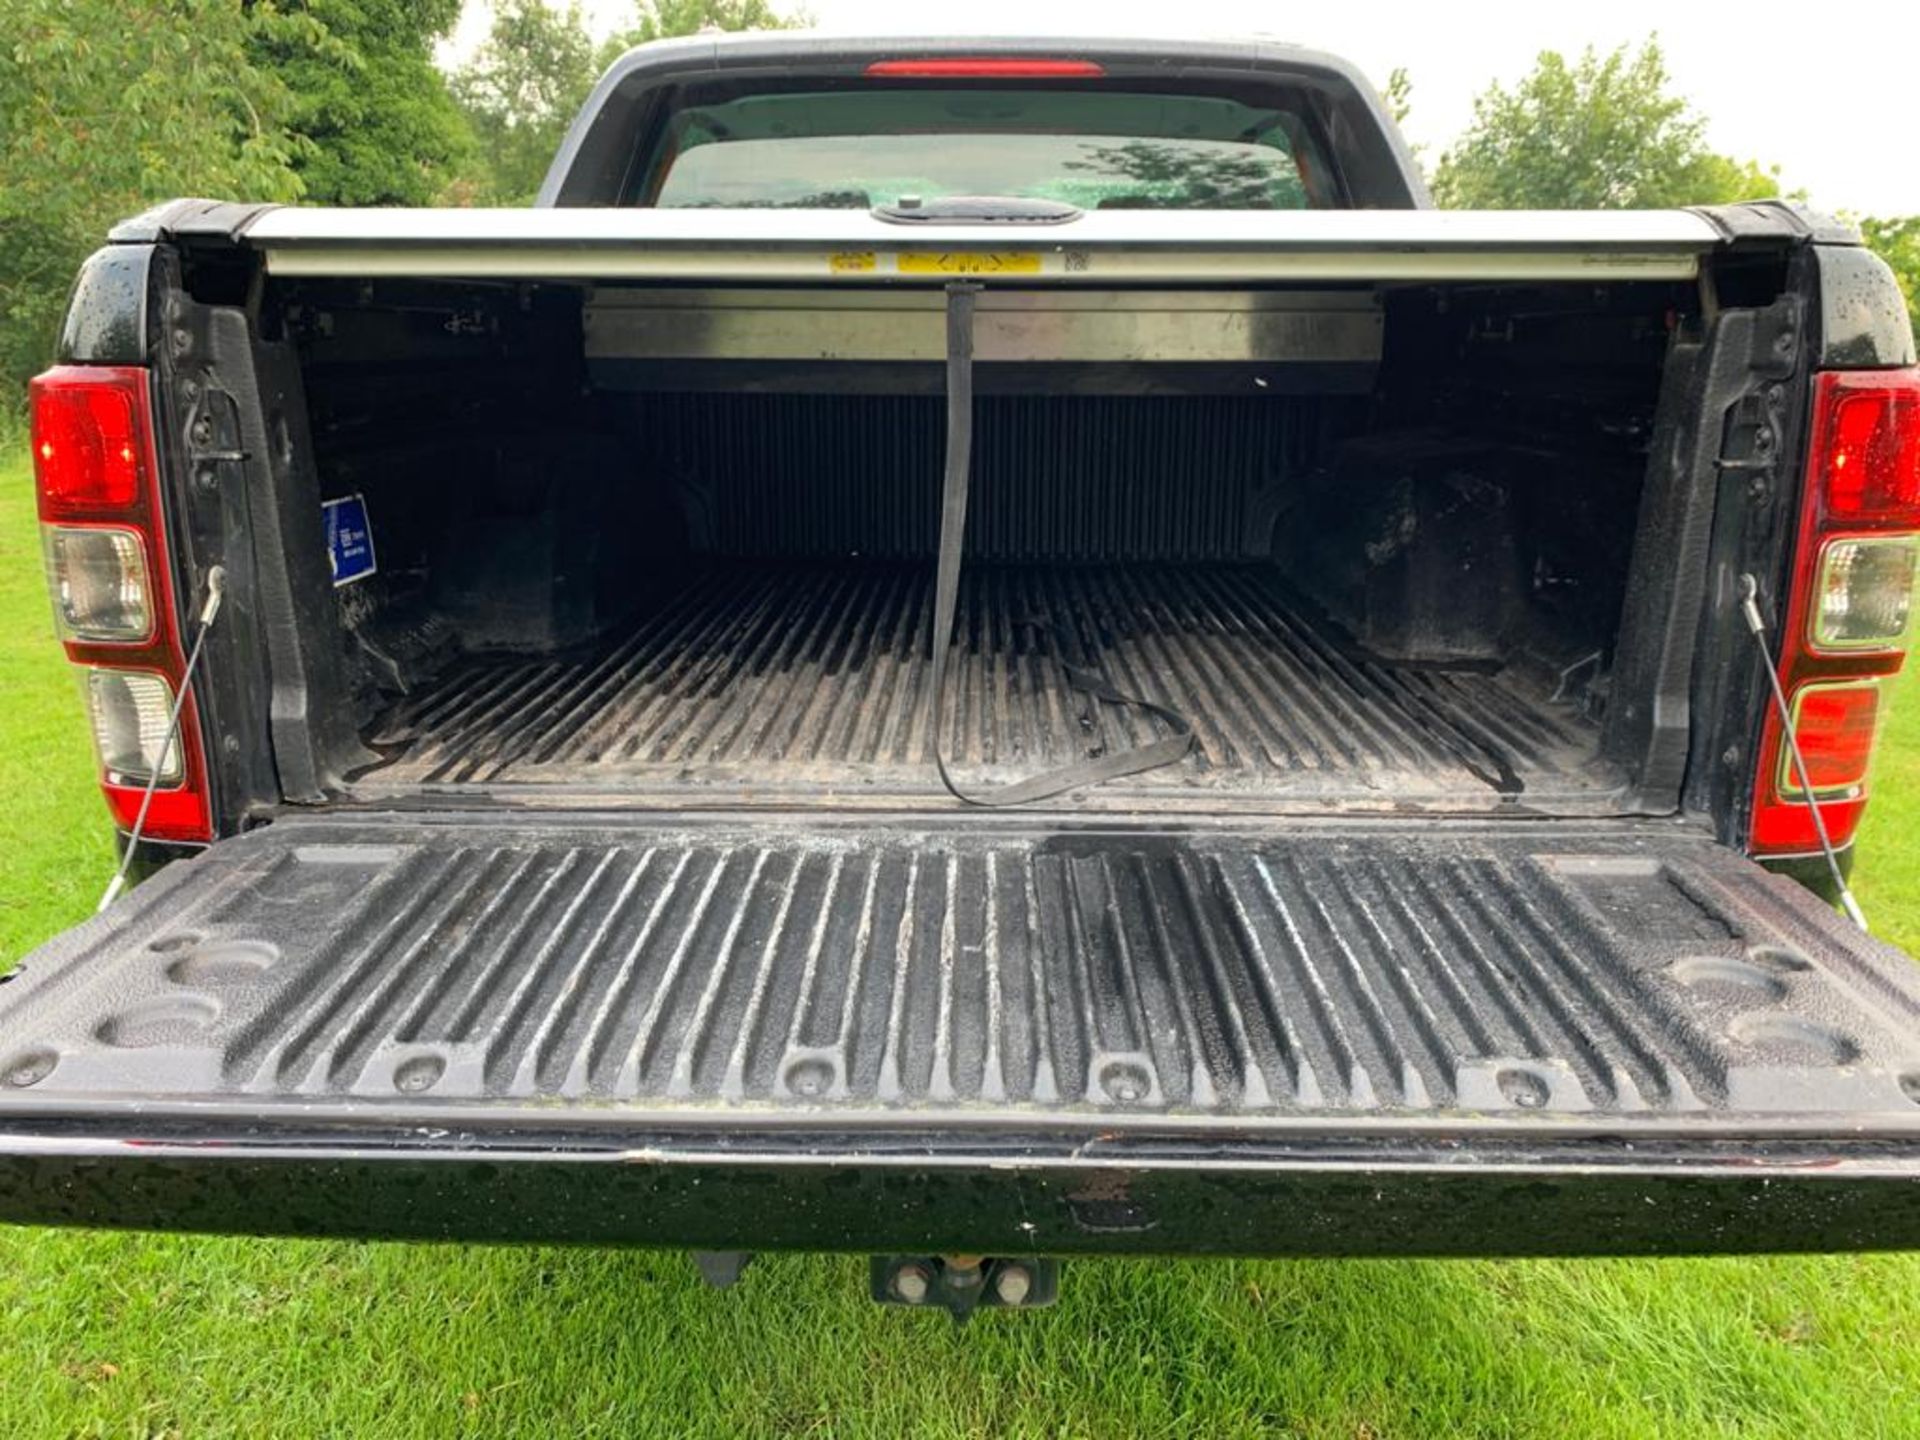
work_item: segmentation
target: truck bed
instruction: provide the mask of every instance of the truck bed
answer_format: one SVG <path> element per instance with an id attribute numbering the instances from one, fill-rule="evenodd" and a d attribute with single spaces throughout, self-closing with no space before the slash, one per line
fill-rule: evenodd
<path id="1" fill-rule="evenodd" d="M 1597 759 L 1598 726 L 1554 693 L 1554 676 L 1518 668 L 1394 665 L 1355 651 L 1263 567 L 999 567 L 968 574 L 946 720 L 948 758 L 967 775 L 999 780 L 1150 738 L 1151 719 L 1093 703 L 1067 685 L 1060 662 L 1101 672 L 1123 691 L 1165 702 L 1192 721 L 1199 744 L 1187 761 L 1084 796 L 1087 805 L 1125 805 L 1137 794 L 1262 804 L 1436 805 L 1473 811 L 1536 802 L 1601 812 L 1615 803 L 1622 778 Z M 481 658 L 460 663 L 386 716 L 368 738 L 391 759 L 358 779 L 360 793 L 419 786 L 540 784 L 722 792 L 735 803 L 824 793 L 853 802 L 939 795 L 928 726 L 931 571 L 922 564 L 709 562 L 647 619 L 603 648 L 566 658 Z"/>

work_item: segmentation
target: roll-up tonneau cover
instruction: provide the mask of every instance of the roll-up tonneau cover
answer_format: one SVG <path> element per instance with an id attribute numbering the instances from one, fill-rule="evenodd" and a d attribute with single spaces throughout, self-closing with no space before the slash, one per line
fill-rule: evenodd
<path id="1" fill-rule="evenodd" d="M 862 211 L 685 209 L 354 209 L 279 207 L 249 212 L 230 231 L 232 238 L 264 253 L 270 273 L 286 276 L 422 276 L 515 279 L 773 280 L 818 282 L 940 284 L 959 274 L 1064 284 L 1200 283 L 1223 280 L 1408 282 L 1620 279 L 1687 280 L 1697 275 L 1701 257 L 1731 238 L 1708 214 L 1692 211 L 1509 211 L 1089 212 L 1056 224 L 896 224 Z"/>

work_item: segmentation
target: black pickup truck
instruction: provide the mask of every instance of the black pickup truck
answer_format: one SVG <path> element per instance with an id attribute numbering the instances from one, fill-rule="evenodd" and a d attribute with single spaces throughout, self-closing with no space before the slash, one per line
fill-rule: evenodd
<path id="1" fill-rule="evenodd" d="M 337 211 L 183 200 L 123 225 L 80 274 L 57 363 L 32 389 L 39 501 L 61 635 L 88 697 L 105 790 L 137 888 L 30 956 L 0 992 L 0 1219 L 94 1225 L 871 1252 L 877 1294 L 913 1301 L 1039 1303 L 1055 1257 L 1079 1252 L 1509 1254 L 1879 1247 L 1920 1245 L 1920 969 L 1837 913 L 1886 681 L 1902 667 L 1920 518 L 1920 369 L 1893 279 L 1847 230 L 1782 204 L 1653 213 L 1439 213 L 1369 87 L 1340 61 L 1270 45 L 698 38 L 633 51 L 599 83 L 534 209 Z"/>

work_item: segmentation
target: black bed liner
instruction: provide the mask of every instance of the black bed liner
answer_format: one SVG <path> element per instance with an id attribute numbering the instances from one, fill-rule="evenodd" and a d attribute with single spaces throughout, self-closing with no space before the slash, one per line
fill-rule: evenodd
<path id="1" fill-rule="evenodd" d="M 948 1253 L 1544 1254 L 1871 1248 L 1920 1245 L 1920 970 L 1849 928 L 1801 889 L 1672 824 L 1363 822 L 1151 829 L 982 815 L 626 817 L 453 814 L 290 817 L 167 870 L 108 912 L 38 951 L 0 992 L 0 1220 L 276 1233 Z"/>
<path id="2" fill-rule="evenodd" d="M 1297 827 L 1291 835 L 1046 828 L 1032 823 L 841 825 L 779 821 L 656 825 L 335 817 L 287 820 L 165 873 L 112 912 L 37 952 L 0 996 L 10 1110 L 93 1096 L 466 1102 L 615 1102 L 714 1122 L 789 1108 L 938 1124 L 943 1114 L 1260 1121 L 1339 1116 L 1359 1124 L 1605 1121 L 1612 1128 L 1670 1119 L 1920 1126 L 1920 971 L 1899 954 L 1847 931 L 1805 893 L 1694 835 L 1573 830 Z"/>
<path id="3" fill-rule="evenodd" d="M 975 567 L 964 578 L 947 753 L 960 772 L 997 781 L 1148 739 L 1155 722 L 1116 707 L 1091 706 L 1063 682 L 1061 661 L 1103 672 L 1124 691 L 1165 701 L 1193 722 L 1199 749 L 1183 763 L 1082 794 L 1082 808 L 1126 808 L 1137 795 L 1267 807 L 1347 805 L 1493 810 L 1514 804 L 1590 814 L 1618 809 L 1623 777 L 1597 757 L 1599 728 L 1542 673 L 1392 665 L 1345 647 L 1260 567 Z M 621 787 L 713 796 L 715 803 L 828 793 L 841 803 L 938 796 L 928 719 L 931 577 L 921 565 L 715 561 L 620 641 L 578 659 L 483 659 L 463 662 L 389 714 L 372 736 L 394 759 L 360 778 L 362 794 L 471 783 Z"/>

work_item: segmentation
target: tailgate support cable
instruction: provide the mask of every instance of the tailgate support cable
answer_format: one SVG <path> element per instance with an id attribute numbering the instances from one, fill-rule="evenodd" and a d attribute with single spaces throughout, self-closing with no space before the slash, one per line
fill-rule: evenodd
<path id="1" fill-rule="evenodd" d="M 1849 885 L 1829 835 L 1824 816 L 1815 797 L 1807 765 L 1793 723 L 1791 708 L 1775 666 L 1767 638 L 1766 626 L 1757 604 L 1758 586 L 1753 575 L 1743 573 L 1739 578 L 1742 614 L 1759 650 L 1784 740 L 1789 750 L 1821 849 L 1836 886 L 1841 907 L 1862 932 L 1869 932 L 1868 922 Z"/>
<path id="2" fill-rule="evenodd" d="M 216 563 L 208 572 L 206 597 L 198 618 L 198 629 L 188 654 L 168 721 L 160 752 L 154 764 L 118 865 L 96 908 L 96 914 L 105 911 L 126 887 L 127 880 L 158 784 L 178 739 L 181 714 L 202 652 L 206 636 L 220 608 L 224 591 L 225 569 Z"/>
<path id="3" fill-rule="evenodd" d="M 947 430 L 932 637 L 931 723 L 933 756 L 942 783 L 959 801 L 978 806 L 1005 806 L 1047 799 L 1078 789 L 1181 761 L 1193 747 L 1195 733 L 1189 720 L 1166 706 L 1121 693 L 1102 674 L 1058 660 L 1067 685 L 1102 703 L 1145 711 L 1173 732 L 1137 746 L 1106 753 L 988 789 L 962 789 L 950 775 L 943 744 L 948 653 L 952 643 L 965 536 L 970 475 L 973 408 L 974 301 L 982 286 L 962 281 L 947 286 L 946 329 Z M 1043 632 L 1049 627 L 1030 621 Z"/>

